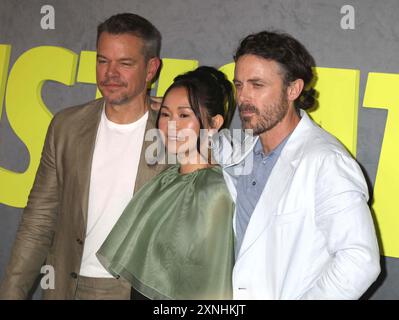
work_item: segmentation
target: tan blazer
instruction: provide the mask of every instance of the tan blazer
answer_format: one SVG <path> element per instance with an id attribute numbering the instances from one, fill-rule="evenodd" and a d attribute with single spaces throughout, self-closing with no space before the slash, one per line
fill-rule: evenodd
<path id="1" fill-rule="evenodd" d="M 90 174 L 96 136 L 104 100 L 98 99 L 87 104 L 66 109 L 55 115 L 49 126 L 40 163 L 32 190 L 29 196 L 28 203 L 24 210 L 4 279 L 0 287 L 0 299 L 23 299 L 27 298 L 32 287 L 39 274 L 43 264 L 54 266 L 55 276 L 55 290 L 45 289 L 43 299 L 73 299 L 77 286 L 77 278 L 80 268 L 86 231 Z M 151 142 L 144 141 L 139 164 L 135 187 L 135 192 L 149 180 L 166 168 L 166 165 L 148 165 L 145 160 L 144 151 Z M 149 114 L 146 131 L 155 127 L 156 111 L 149 110 Z"/>

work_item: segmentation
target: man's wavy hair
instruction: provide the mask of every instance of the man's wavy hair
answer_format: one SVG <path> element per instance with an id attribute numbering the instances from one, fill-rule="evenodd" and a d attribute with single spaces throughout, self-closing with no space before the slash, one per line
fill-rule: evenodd
<path id="1" fill-rule="evenodd" d="M 304 88 L 300 96 L 294 102 L 296 109 L 310 109 L 315 103 L 315 96 L 316 92 L 312 87 L 314 76 L 312 68 L 316 65 L 314 59 L 301 43 L 288 34 L 275 32 L 264 31 L 248 36 L 242 40 L 234 56 L 235 63 L 242 55 L 250 54 L 258 56 L 268 60 L 272 60 L 278 63 L 283 74 L 284 85 L 287 86 L 293 81 L 301 78 L 304 82 Z"/>

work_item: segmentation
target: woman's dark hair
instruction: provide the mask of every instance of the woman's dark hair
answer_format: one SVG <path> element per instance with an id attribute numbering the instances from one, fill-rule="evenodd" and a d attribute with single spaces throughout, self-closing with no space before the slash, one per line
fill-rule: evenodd
<path id="1" fill-rule="evenodd" d="M 312 69 L 315 65 L 314 59 L 302 44 L 291 36 L 287 34 L 267 31 L 264 31 L 248 36 L 242 40 L 234 56 L 235 63 L 242 55 L 250 54 L 258 56 L 268 60 L 272 60 L 278 63 L 283 74 L 285 87 L 293 81 L 301 78 L 304 82 L 304 89 L 301 94 L 294 103 L 296 108 L 304 109 L 305 110 L 311 108 L 315 102 L 315 91 L 312 87 L 314 76 Z"/>
<path id="2" fill-rule="evenodd" d="M 231 122 L 233 117 L 236 105 L 232 83 L 227 79 L 224 73 L 212 67 L 206 66 L 201 66 L 194 70 L 178 76 L 174 80 L 171 86 L 165 91 L 164 99 L 172 89 L 179 87 L 185 88 L 187 91 L 190 105 L 200 124 L 200 129 L 204 129 L 203 121 L 202 117 L 206 115 L 208 123 L 212 126 L 212 117 L 219 115 L 223 116 L 224 122 L 221 128 L 229 128 Z M 157 126 L 158 128 L 159 117 L 158 113 Z"/>
<path id="3" fill-rule="evenodd" d="M 146 60 L 147 61 L 154 57 L 160 57 L 161 43 L 162 38 L 160 32 L 154 25 L 144 18 L 136 14 L 130 13 L 120 13 L 112 16 L 97 26 L 97 45 L 101 34 L 105 32 L 116 35 L 128 33 L 138 37 L 142 39 L 144 44 L 143 49 L 143 54 Z"/>

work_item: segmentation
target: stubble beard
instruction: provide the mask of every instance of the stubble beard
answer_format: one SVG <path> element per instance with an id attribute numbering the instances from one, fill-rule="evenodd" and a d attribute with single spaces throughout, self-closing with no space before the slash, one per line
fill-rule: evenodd
<path id="1" fill-rule="evenodd" d="M 117 98 L 109 99 L 110 98 L 105 98 L 106 103 L 108 104 L 117 106 L 126 104 L 130 99 L 129 98 L 127 95 L 123 95 Z"/>
<path id="2" fill-rule="evenodd" d="M 283 120 L 286 115 L 288 111 L 288 102 L 286 97 L 282 94 L 279 101 L 277 103 L 273 103 L 263 107 L 261 111 L 259 108 L 253 105 L 245 104 L 238 106 L 240 111 L 246 110 L 251 111 L 255 113 L 255 115 L 248 117 L 242 117 L 240 112 L 240 116 L 242 123 L 242 127 L 245 129 L 252 129 L 254 135 L 259 135 L 272 129 L 279 123 Z"/>
<path id="3" fill-rule="evenodd" d="M 118 84 L 119 85 L 123 88 L 127 88 L 127 84 L 126 83 L 119 80 L 106 78 L 108 79 L 106 79 L 100 83 L 100 90 L 107 104 L 114 105 L 122 105 L 127 103 L 131 98 L 127 93 L 121 92 L 118 96 L 111 98 L 111 96 L 115 93 L 111 92 L 110 96 L 104 95 L 104 93 L 102 89 L 101 91 L 101 87 L 106 86 L 109 82 L 113 82 Z"/>

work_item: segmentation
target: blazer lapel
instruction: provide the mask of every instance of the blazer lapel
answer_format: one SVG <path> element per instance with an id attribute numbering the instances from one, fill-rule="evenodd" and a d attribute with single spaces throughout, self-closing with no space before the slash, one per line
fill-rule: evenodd
<path id="1" fill-rule="evenodd" d="M 243 256 L 270 224 L 274 215 L 277 211 L 280 200 L 287 188 L 290 184 L 293 176 L 302 156 L 304 147 L 307 140 L 305 136 L 308 131 L 310 120 L 306 114 L 301 115 L 303 118 L 291 135 L 272 171 L 265 187 L 251 217 L 239 252 L 237 260 Z"/>
<path id="2" fill-rule="evenodd" d="M 78 168 L 78 182 L 77 186 L 81 195 L 81 209 L 83 221 L 83 226 L 85 227 L 87 223 L 88 205 L 90 182 L 92 162 L 97 132 L 101 117 L 104 100 L 100 99 L 95 101 L 89 108 L 86 116 L 81 118 L 80 132 L 78 136 L 77 146 Z"/>
<path id="3" fill-rule="evenodd" d="M 243 242 L 238 255 L 238 259 L 248 251 L 248 250 L 270 224 L 272 220 L 273 213 L 276 212 L 279 201 L 284 191 L 287 187 L 295 171 L 295 167 L 289 162 L 282 158 L 282 153 L 279 159 L 276 163 L 252 215 L 244 236 Z"/>
<path id="4" fill-rule="evenodd" d="M 147 162 L 145 154 L 148 147 L 155 142 L 151 140 L 146 141 L 146 137 L 144 136 L 143 144 L 141 150 L 139 163 L 134 190 L 134 194 L 147 182 L 166 168 L 168 166 L 164 164 L 152 163 Z M 157 111 L 153 110 L 150 107 L 148 111 L 149 113 L 145 131 L 145 136 L 150 129 L 156 129 Z"/>

